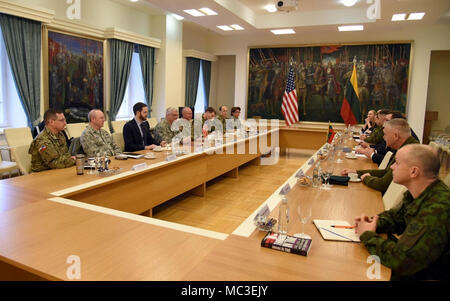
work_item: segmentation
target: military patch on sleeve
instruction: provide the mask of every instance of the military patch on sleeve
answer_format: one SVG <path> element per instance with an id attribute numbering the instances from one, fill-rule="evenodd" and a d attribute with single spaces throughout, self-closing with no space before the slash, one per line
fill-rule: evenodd
<path id="1" fill-rule="evenodd" d="M 48 148 L 44 145 L 43 145 L 39 148 L 39 152 L 42 152 L 46 150 Z"/>

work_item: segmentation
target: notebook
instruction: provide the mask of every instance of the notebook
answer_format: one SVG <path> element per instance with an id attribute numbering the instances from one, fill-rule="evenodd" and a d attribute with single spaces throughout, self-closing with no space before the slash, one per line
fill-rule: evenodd
<path id="1" fill-rule="evenodd" d="M 332 225 L 347 226 L 352 226 L 348 222 L 344 221 L 334 220 L 313 220 L 314 224 L 318 229 L 322 236 L 324 240 L 344 241 L 355 242 L 360 242 L 359 236 L 355 233 L 355 229 L 344 229 L 331 227 Z"/>
<path id="2" fill-rule="evenodd" d="M 123 154 L 127 156 L 128 158 L 139 159 L 145 157 L 143 156 L 145 155 L 136 153 L 128 152 L 124 152 Z"/>

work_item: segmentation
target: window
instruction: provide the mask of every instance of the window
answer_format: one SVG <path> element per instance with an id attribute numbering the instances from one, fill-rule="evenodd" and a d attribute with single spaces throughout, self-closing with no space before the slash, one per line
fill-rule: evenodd
<path id="1" fill-rule="evenodd" d="M 13 127 L 24 127 L 28 125 L 27 117 L 21 103 L 19 96 L 17 92 L 8 57 L 1 30 L 0 27 L 0 128 Z"/>
<path id="2" fill-rule="evenodd" d="M 145 98 L 145 93 L 143 84 L 143 80 L 141 68 L 141 64 L 139 54 L 136 50 L 133 54 L 131 66 L 130 70 L 130 74 L 126 90 L 122 104 L 117 115 L 116 119 L 120 120 L 126 119 L 126 120 L 134 118 L 133 107 L 137 102 L 141 102 L 146 103 Z"/>
<path id="3" fill-rule="evenodd" d="M 199 80 L 198 87 L 197 96 L 194 110 L 196 114 L 203 113 L 205 112 L 206 100 L 204 84 L 203 78 L 202 65 L 202 61 L 201 59 L 200 64 Z"/>

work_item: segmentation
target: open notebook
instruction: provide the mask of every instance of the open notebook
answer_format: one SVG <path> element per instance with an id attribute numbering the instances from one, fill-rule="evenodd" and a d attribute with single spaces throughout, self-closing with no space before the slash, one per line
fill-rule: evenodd
<path id="1" fill-rule="evenodd" d="M 355 233 L 355 229 L 344 229 L 331 227 L 332 225 L 347 226 L 352 226 L 348 222 L 344 221 L 334 220 L 312 220 L 320 232 L 324 240 L 346 241 L 353 242 L 360 242 L 359 236 Z"/>

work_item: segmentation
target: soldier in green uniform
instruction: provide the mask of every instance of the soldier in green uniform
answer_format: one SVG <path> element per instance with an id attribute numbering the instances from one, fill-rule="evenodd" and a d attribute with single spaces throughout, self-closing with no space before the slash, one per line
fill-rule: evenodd
<path id="1" fill-rule="evenodd" d="M 411 130 L 406 120 L 397 118 L 399 119 L 393 119 L 385 123 L 384 130 L 384 137 L 387 146 L 394 150 L 397 150 L 408 144 L 420 143 L 411 136 Z M 356 171 L 346 168 L 340 174 L 345 175 L 357 172 L 363 183 L 370 187 L 383 193 L 384 194 L 392 181 L 392 171 L 390 167 L 395 161 L 395 153 L 391 158 L 386 168 L 387 169 L 363 170 Z"/>
<path id="2" fill-rule="evenodd" d="M 88 127 L 84 130 L 80 138 L 81 145 L 84 151 L 88 157 L 93 157 L 97 154 L 100 154 L 102 157 L 106 152 L 107 156 L 114 156 L 123 152 L 118 145 L 114 142 L 112 136 L 105 130 L 101 128 L 104 126 L 105 118 L 104 113 L 100 110 L 94 109 L 89 112 L 88 117 L 89 123 Z"/>
<path id="3" fill-rule="evenodd" d="M 226 131 L 226 123 L 228 110 L 226 106 L 221 106 L 219 109 L 219 114 L 217 118 L 217 120 L 221 122 L 222 124 L 223 133 L 227 132 Z"/>
<path id="4" fill-rule="evenodd" d="M 361 138 L 365 141 L 360 143 L 362 147 L 366 148 L 376 144 L 382 143 L 383 139 L 384 131 L 383 133 L 384 126 L 383 126 L 386 121 L 386 116 L 391 113 L 390 112 L 389 110 L 379 110 L 376 115 L 375 118 L 376 127 L 372 133 L 367 137 L 363 137 L 366 135 L 364 135 L 363 134 Z"/>
<path id="5" fill-rule="evenodd" d="M 184 107 L 182 111 L 182 118 L 175 120 L 171 127 L 171 129 L 178 130 L 181 134 L 182 135 L 178 135 L 183 139 L 183 144 L 188 144 L 190 140 L 194 140 L 194 129 L 193 118 L 192 120 L 193 114 L 191 108 L 187 107 Z"/>
<path id="6" fill-rule="evenodd" d="M 32 172 L 38 172 L 50 169 L 57 169 L 66 168 L 74 165 L 75 161 L 68 151 L 65 137 L 62 132 L 66 126 L 66 120 L 62 111 L 52 109 L 48 109 L 44 115 L 45 129 L 39 134 L 31 144 L 29 149 L 29 153 L 32 157 L 31 162 L 31 168 Z"/>
<path id="7" fill-rule="evenodd" d="M 405 146 L 397 152 L 396 161 L 392 166 L 394 182 L 405 186 L 409 189 L 404 195 L 402 204 L 371 219 L 364 215 L 356 218 L 356 233 L 360 235 L 360 240 L 372 255 L 377 255 L 383 264 L 392 270 L 391 280 L 448 280 L 450 276 L 450 252 L 449 248 L 450 230 L 450 189 L 438 178 L 440 165 L 439 160 L 434 150 L 428 146 L 415 144 Z M 388 233 L 388 239 L 380 237 L 380 233 Z M 401 235 L 399 239 L 395 238 L 392 234 Z"/>
<path id="8" fill-rule="evenodd" d="M 222 124 L 216 117 L 215 119 L 216 113 L 216 112 L 213 107 L 208 107 L 202 117 L 202 124 L 203 130 L 207 130 L 208 133 L 211 133 L 217 130 L 224 132 L 223 131 Z"/>
<path id="9" fill-rule="evenodd" d="M 178 119 L 178 111 L 176 108 L 170 107 L 166 110 L 166 118 L 162 120 L 156 125 L 155 129 L 155 133 L 157 137 L 155 137 L 158 142 L 164 141 L 167 143 L 171 143 L 173 138 L 178 134 L 180 133 L 180 130 L 178 130 L 176 125 L 172 128 L 174 121 Z"/>

